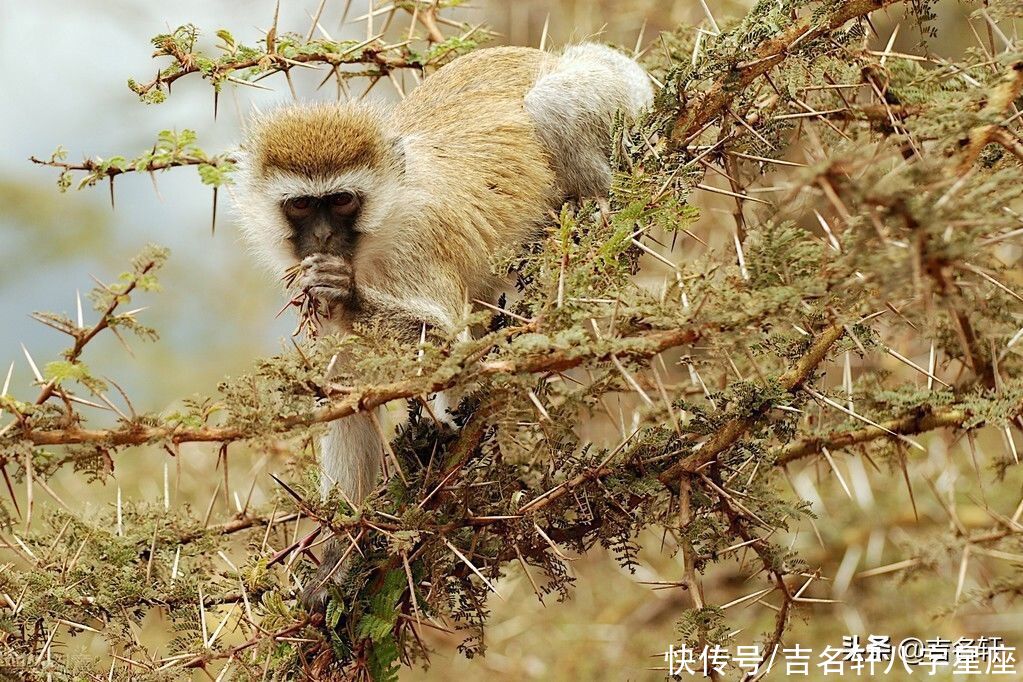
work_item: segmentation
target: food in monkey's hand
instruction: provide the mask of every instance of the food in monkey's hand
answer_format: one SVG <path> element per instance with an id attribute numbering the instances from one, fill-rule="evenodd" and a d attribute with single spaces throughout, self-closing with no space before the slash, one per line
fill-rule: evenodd
<path id="1" fill-rule="evenodd" d="M 317 336 L 318 330 L 322 328 L 323 315 L 321 311 L 322 303 L 314 296 L 310 292 L 308 288 L 301 286 L 301 278 L 306 266 L 304 262 L 300 262 L 286 269 L 282 280 L 289 295 L 288 303 L 278 312 L 277 318 L 288 309 L 293 307 L 298 309 L 296 329 L 291 333 L 294 338 L 303 335 L 311 339 Z"/>
<path id="2" fill-rule="evenodd" d="M 351 312 L 358 304 L 354 281 L 354 272 L 350 261 L 344 257 L 325 253 L 315 253 L 288 269 L 283 279 L 288 290 L 294 292 L 287 307 L 294 306 L 299 308 L 299 326 L 295 334 L 305 331 L 310 337 L 314 337 L 324 321 L 342 317 Z"/>

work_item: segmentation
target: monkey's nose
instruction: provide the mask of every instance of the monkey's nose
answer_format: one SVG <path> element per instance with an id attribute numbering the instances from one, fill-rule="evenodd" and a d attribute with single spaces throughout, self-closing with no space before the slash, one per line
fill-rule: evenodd
<path id="1" fill-rule="evenodd" d="M 332 230 L 329 224 L 324 221 L 320 221 L 313 228 L 312 234 L 319 246 L 323 247 L 327 245 L 332 235 Z"/>

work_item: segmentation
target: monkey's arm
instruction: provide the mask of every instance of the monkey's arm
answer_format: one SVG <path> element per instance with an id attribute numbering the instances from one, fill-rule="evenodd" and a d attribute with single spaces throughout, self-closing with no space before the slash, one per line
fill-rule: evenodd
<path id="1" fill-rule="evenodd" d="M 349 330 L 356 325 L 372 326 L 384 329 L 409 341 L 418 340 L 424 326 L 449 332 L 453 331 L 454 319 L 450 312 L 438 302 L 422 296 L 410 296 L 402 298 L 365 286 L 357 285 L 354 273 L 349 261 L 342 257 L 328 254 L 317 254 L 303 260 L 304 271 L 298 283 L 299 287 L 324 305 L 332 324 Z"/>

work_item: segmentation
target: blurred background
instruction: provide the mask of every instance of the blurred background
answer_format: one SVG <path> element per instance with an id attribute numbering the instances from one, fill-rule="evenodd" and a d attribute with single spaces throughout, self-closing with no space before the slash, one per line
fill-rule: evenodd
<path id="1" fill-rule="evenodd" d="M 140 319 L 160 330 L 163 340 L 156 344 L 133 343 L 129 357 L 111 335 L 90 346 L 87 363 L 125 388 L 139 412 L 168 410 L 183 396 L 214 393 L 221 377 L 246 372 L 257 358 L 288 348 L 294 319 L 273 317 L 284 301 L 278 284 L 256 270 L 241 245 L 226 196 L 221 198 L 216 234 L 210 230 L 211 194 L 190 168 L 150 177 L 129 175 L 116 180 L 116 210 L 112 210 L 106 187 L 58 194 L 55 170 L 30 165 L 28 156 L 48 157 L 58 144 L 68 148 L 71 162 L 86 156 L 135 155 L 152 146 L 158 130 L 194 128 L 205 151 L 217 153 L 236 144 L 241 122 L 254 105 L 265 107 L 290 96 L 283 80 L 267 81 L 276 92 L 226 86 L 215 121 L 211 87 L 195 77 L 181 80 L 165 104 L 146 106 L 124 85 L 129 77 L 148 81 L 156 71 L 149 37 L 189 22 L 201 28 L 208 47 L 217 28 L 229 28 L 241 42 L 253 43 L 272 22 L 275 0 L 178 0 L 172 3 L 137 0 L 39 0 L 0 2 L 0 85 L 0 311 L 0 380 L 13 361 L 12 394 L 23 399 L 36 393 L 22 343 L 40 366 L 64 348 L 61 336 L 28 318 L 36 310 L 75 314 L 75 290 L 88 291 L 96 278 L 112 280 L 147 242 L 169 245 L 173 254 L 161 278 L 165 292 L 137 299 L 149 308 Z M 684 592 L 651 584 L 679 579 L 679 559 L 651 532 L 637 574 L 629 575 L 599 549 L 572 564 L 579 583 L 568 603 L 538 603 L 527 581 L 513 571 L 502 587 L 506 602 L 494 602 L 485 660 L 466 661 L 453 650 L 458 638 L 436 637 L 438 649 L 429 672 L 405 671 L 406 679 L 506 679 L 511 680 L 660 679 L 663 649 L 677 638 L 674 622 L 690 601 Z M 834 581 L 819 595 L 841 602 L 815 606 L 811 628 L 797 619 L 788 642 L 819 648 L 838 644 L 843 634 L 937 635 L 998 634 L 1016 640 L 1023 632 L 1023 614 L 972 610 L 938 613 L 954 599 L 957 565 L 928 579 L 901 583 L 897 573 L 853 579 L 859 573 L 911 555 L 909 532 L 942 532 L 948 524 L 940 506 L 918 481 L 919 522 L 913 515 L 903 484 L 866 471 L 860 458 L 847 459 L 853 498 L 811 469 L 797 474 L 793 484 L 823 520 L 794 530 L 792 544 Z M 538 46 L 546 24 L 549 47 L 592 37 L 631 49 L 655 47 L 659 32 L 709 21 L 700 0 L 477 0 L 458 17 L 494 28 L 498 43 Z M 159 500 L 166 456 L 158 450 L 118 459 L 114 484 L 86 484 L 65 472 L 52 483 L 57 492 L 87 509 L 111 505 L 118 488 L 127 500 Z M 205 510 L 217 492 L 209 449 L 185 448 L 175 464 L 173 501 Z M 939 37 L 929 48 L 954 57 L 974 40 L 965 27 L 967 10 L 954 1 L 939 2 Z M 273 453 L 250 453 L 231 473 L 240 491 L 254 484 L 253 503 L 266 499 L 266 476 L 280 461 Z M 738 564 L 716 568 L 706 581 L 708 602 L 720 604 L 751 591 Z M 713 249 L 730 244 L 732 228 L 714 229 L 717 221 L 730 224 L 732 203 L 706 200 L 699 232 Z M 770 626 L 772 611 L 750 601 L 727 611 L 743 625 L 742 641 L 752 642 Z M 949 477 L 950 448 L 963 460 L 963 445 L 932 437 L 922 476 Z M 318 0 L 281 0 L 280 30 L 306 32 Z M 362 22 L 339 26 L 344 0 L 329 0 L 320 23 L 336 38 L 366 34 Z M 315 93 L 318 74 L 297 74 L 296 87 L 303 98 L 332 98 L 331 87 Z M 751 2 L 707 1 L 718 20 L 740 16 Z M 918 50 L 919 33 L 904 25 L 895 49 Z M 881 49 L 901 15 L 876 20 Z M 227 518 L 235 510 L 214 499 L 213 518 Z M 370 99 L 395 99 L 394 89 L 380 85 Z M 1006 496 L 1019 495 L 1018 475 L 1005 482 Z M 366 14 L 366 0 L 355 0 L 349 17 Z M 161 640 L 159 618 L 148 625 L 154 642 Z M 979 587 L 971 573 L 965 589 Z M 81 654 L 103 656 L 102 648 Z"/>
<path id="2" fill-rule="evenodd" d="M 57 195 L 55 171 L 28 163 L 31 154 L 45 159 L 60 144 L 68 149 L 70 162 L 93 156 L 135 155 L 151 147 L 160 129 L 195 129 L 206 152 L 216 153 L 237 144 L 241 122 L 254 105 L 264 108 L 291 96 L 284 82 L 268 81 L 276 92 L 226 86 L 214 121 L 212 88 L 201 79 L 182 79 L 164 104 L 146 106 L 125 85 L 127 79 L 150 80 L 160 65 L 152 59 L 151 37 L 190 22 L 202 30 L 201 46 L 212 49 L 215 29 L 228 27 L 240 41 L 254 43 L 271 24 L 276 0 L 181 0 L 172 4 L 131 0 L 42 1 L 0 3 L 0 56 L 16 67 L 1 75 L 5 96 L 0 103 L 0 194 L 4 265 L 0 270 L 0 297 L 4 318 L 0 334 L 0 358 L 22 358 L 21 342 L 42 359 L 52 357 L 62 341 L 27 316 L 33 309 L 74 313 L 74 288 L 91 289 L 90 275 L 107 278 L 124 270 L 129 258 L 151 241 L 171 247 L 173 257 L 163 276 L 167 294 L 154 301 L 149 320 L 159 326 L 167 343 L 135 349 L 136 361 L 120 370 L 127 390 L 150 409 L 161 409 L 170 397 L 214 389 L 219 376 L 246 369 L 254 357 L 276 351 L 291 328 L 290 320 L 272 321 L 281 300 L 278 285 L 255 270 L 240 245 L 227 200 L 220 202 L 219 234 L 210 236 L 211 196 L 190 169 L 157 175 L 157 188 L 147 175 L 119 177 L 116 184 L 116 210 L 112 210 L 106 187 Z M 537 46 L 549 17 L 548 47 L 593 37 L 634 48 L 642 33 L 644 44 L 654 41 L 661 30 L 702 20 L 703 12 L 696 0 L 654 0 L 550 2 L 479 0 L 452 17 L 489 25 L 500 34 L 493 42 Z M 281 0 L 280 29 L 305 33 L 319 0 Z M 329 1 L 320 24 L 335 37 L 365 37 L 365 21 L 339 26 L 345 0 Z M 298 68 L 294 77 L 301 98 L 333 98 L 333 87 L 315 90 L 321 76 Z M 155 361 L 166 367 L 165 384 L 138 377 L 132 369 L 151 367 Z M 394 89 L 383 82 L 370 93 L 369 99 L 395 99 Z M 715 2 L 716 12 L 738 15 L 745 2 Z M 354 1 L 348 19 L 366 15 L 367 1 Z M 14 374 L 20 387 L 28 381 L 27 365 L 19 361 Z M 394 22 L 407 28 L 407 16 Z"/>

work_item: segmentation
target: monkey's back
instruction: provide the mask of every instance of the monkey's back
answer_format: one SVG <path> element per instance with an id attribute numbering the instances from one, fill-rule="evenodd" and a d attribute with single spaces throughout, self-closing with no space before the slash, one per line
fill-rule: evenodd
<path id="1" fill-rule="evenodd" d="M 633 117 L 654 97 L 649 78 L 635 61 L 607 47 L 584 43 L 553 54 L 530 48 L 509 47 L 480 50 L 460 57 L 424 80 L 394 112 L 391 119 L 405 146 L 409 223 L 420 238 L 389 251 L 390 267 L 380 267 L 381 286 L 418 289 L 428 298 L 448 298 L 451 315 L 460 316 L 464 301 L 488 298 L 495 282 L 490 273 L 491 256 L 506 248 L 516 248 L 536 234 L 548 212 L 568 197 L 604 196 L 611 184 L 608 156 L 612 121 L 619 110 Z M 403 271 L 422 271 L 409 265 L 429 260 L 437 279 L 428 283 L 403 281 Z"/>
<path id="2" fill-rule="evenodd" d="M 459 293 L 460 301 L 487 294 L 470 283 L 490 284 L 489 257 L 503 247 L 517 245 L 532 235 L 555 199 L 556 183 L 550 160 L 523 102 L 552 57 L 542 51 L 526 48 L 495 48 L 476 51 L 453 61 L 424 80 L 395 110 L 392 120 L 407 145 L 406 184 L 417 189 L 420 198 L 418 228 L 432 234 L 432 254 L 441 265 L 455 268 L 448 279 L 469 285 Z"/>
<path id="3" fill-rule="evenodd" d="M 496 122 L 483 115 L 505 116 L 527 126 L 532 123 L 522 104 L 526 96 L 552 59 L 551 55 L 537 49 L 518 47 L 501 47 L 474 51 L 455 60 L 428 77 L 395 110 L 394 120 L 403 133 L 442 134 L 458 131 L 465 132 L 474 128 L 484 129 Z"/>

